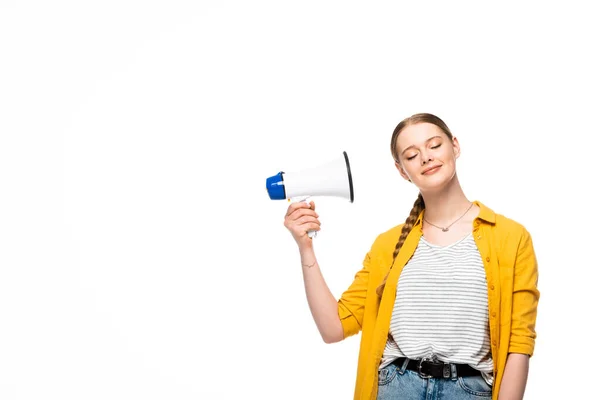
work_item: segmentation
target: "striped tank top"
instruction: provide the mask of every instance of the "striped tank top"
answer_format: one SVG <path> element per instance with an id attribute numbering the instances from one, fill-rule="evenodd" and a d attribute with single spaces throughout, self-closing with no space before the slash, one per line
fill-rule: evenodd
<path id="1" fill-rule="evenodd" d="M 483 263 L 472 234 L 472 233 L 448 246 L 440 246 L 430 243 L 422 236 L 413 256 L 404 267 L 398 281 L 396 298 L 391 320 L 390 330 L 380 366 L 381 369 L 399 357 L 406 357 L 416 359 L 435 356 L 442 361 L 469 365 L 481 371 L 484 378 L 491 384 L 493 365 L 490 346 L 489 333 L 487 285 Z"/>

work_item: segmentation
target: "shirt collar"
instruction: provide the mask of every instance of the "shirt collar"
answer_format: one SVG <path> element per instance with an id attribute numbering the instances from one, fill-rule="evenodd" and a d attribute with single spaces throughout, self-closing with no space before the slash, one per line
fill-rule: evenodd
<path id="1" fill-rule="evenodd" d="M 495 224 L 496 220 L 496 214 L 493 210 L 489 208 L 479 201 L 475 200 L 474 202 L 480 209 L 479 216 L 478 214 L 477 218 L 483 220 L 492 224 Z"/>

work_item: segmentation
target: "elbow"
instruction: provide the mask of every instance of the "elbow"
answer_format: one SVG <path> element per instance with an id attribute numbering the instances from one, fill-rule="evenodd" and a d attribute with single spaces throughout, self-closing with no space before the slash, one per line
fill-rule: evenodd
<path id="1" fill-rule="evenodd" d="M 343 336 L 341 335 L 322 335 L 322 340 L 323 338 L 324 343 L 329 344 L 335 343 L 339 342 L 343 340 Z"/>
<path id="2" fill-rule="evenodd" d="M 340 323 L 339 329 L 338 329 L 332 332 L 323 333 L 322 331 L 321 335 L 324 342 L 324 343 L 329 344 L 336 343 L 342 341 L 344 338 L 344 333 Z"/>

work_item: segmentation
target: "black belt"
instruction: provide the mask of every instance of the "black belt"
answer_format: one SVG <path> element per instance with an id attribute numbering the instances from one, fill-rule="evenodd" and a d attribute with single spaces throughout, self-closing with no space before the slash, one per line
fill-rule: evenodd
<path id="1" fill-rule="evenodd" d="M 407 369 L 415 371 L 423 378 L 450 378 L 452 375 L 451 365 L 455 365 L 458 378 L 459 377 L 464 376 L 481 376 L 481 372 L 478 370 L 473 368 L 467 364 L 457 364 L 445 363 L 441 361 L 423 358 L 419 360 L 410 359 L 407 366 Z M 405 358 L 397 358 L 393 363 L 401 368 L 404 364 Z"/>

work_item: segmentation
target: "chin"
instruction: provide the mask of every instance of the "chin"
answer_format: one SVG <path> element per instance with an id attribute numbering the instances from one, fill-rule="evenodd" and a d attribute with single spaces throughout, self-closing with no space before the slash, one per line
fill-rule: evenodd
<path id="1" fill-rule="evenodd" d="M 428 177 L 424 176 L 425 179 L 421 180 L 421 184 L 419 187 L 422 192 L 434 192 L 441 191 L 447 187 L 452 181 L 453 175 L 449 176 L 446 174 L 435 174 L 435 176 Z"/>

